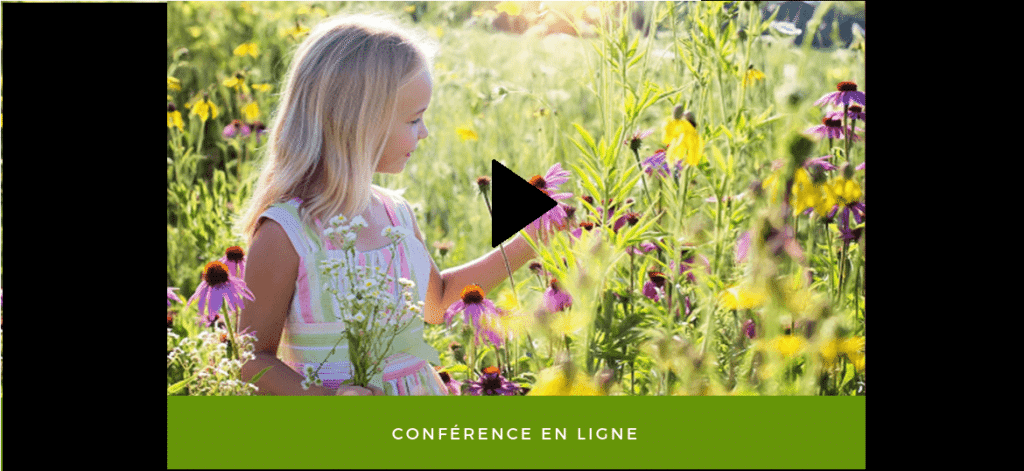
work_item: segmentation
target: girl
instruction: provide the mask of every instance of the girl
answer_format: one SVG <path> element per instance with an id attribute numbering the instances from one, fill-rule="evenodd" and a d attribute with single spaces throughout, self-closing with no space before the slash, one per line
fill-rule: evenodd
<path id="1" fill-rule="evenodd" d="M 347 351 L 344 341 L 319 371 L 323 386 L 301 387 L 305 366 L 318 367 L 344 330 L 322 288 L 319 262 L 342 252 L 326 249 L 322 223 L 337 215 L 362 216 L 369 225 L 360 231 L 355 246 L 362 263 L 392 268 L 391 276 L 412 279 L 424 304 L 424 321 L 439 325 L 445 309 L 457 300 L 463 287 L 474 283 L 489 291 L 502 281 L 505 270 L 500 252 L 496 250 L 470 263 L 440 273 L 430 256 L 408 203 L 397 194 L 371 184 L 373 173 L 400 173 L 428 132 L 423 120 L 432 92 L 429 53 L 423 42 L 378 16 L 332 17 L 314 28 L 296 51 L 270 133 L 265 163 L 249 207 L 240 224 L 250 246 L 244 280 L 256 298 L 242 309 L 238 328 L 257 334 L 255 358 L 244 365 L 242 375 L 247 381 L 267 366 L 272 367 L 256 383 L 261 393 L 279 395 L 446 395 L 446 388 L 430 363 L 439 363 L 437 351 L 422 339 L 422 321 L 417 320 L 397 338 L 383 365 L 382 388 L 340 385 L 350 376 Z M 535 255 L 524 239 L 518 236 L 505 247 L 512 270 L 518 269 Z M 394 252 L 380 233 L 388 225 L 403 226 L 417 235 L 405 238 Z"/>

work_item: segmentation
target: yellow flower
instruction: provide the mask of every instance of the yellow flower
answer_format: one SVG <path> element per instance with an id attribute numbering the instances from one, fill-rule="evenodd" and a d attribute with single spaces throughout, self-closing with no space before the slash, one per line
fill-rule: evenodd
<path id="1" fill-rule="evenodd" d="M 748 86 L 758 80 L 762 80 L 765 78 L 765 74 L 758 70 L 753 68 L 753 66 L 750 66 L 744 76 L 742 83 L 744 87 Z"/>
<path id="2" fill-rule="evenodd" d="M 254 58 L 258 57 L 259 51 L 257 45 L 253 42 L 245 43 L 240 45 L 234 49 L 233 54 L 237 56 L 242 56 L 249 55 Z"/>
<path id="3" fill-rule="evenodd" d="M 168 76 L 167 79 L 167 88 L 172 90 L 179 91 L 181 90 L 180 80 L 174 77 Z"/>
<path id="4" fill-rule="evenodd" d="M 605 395 L 602 390 L 593 379 L 588 377 L 581 371 L 570 367 L 556 366 L 541 371 L 536 384 L 526 395 L 531 396 L 601 396 Z M 575 370 L 572 380 L 568 379 L 565 369 Z"/>
<path id="5" fill-rule="evenodd" d="M 854 336 L 842 341 L 839 347 L 842 351 L 850 360 L 858 371 L 863 371 L 865 368 L 865 341 L 864 337 L 858 336 Z"/>
<path id="6" fill-rule="evenodd" d="M 192 108 L 190 115 L 198 116 L 204 123 L 209 118 L 216 118 L 219 114 L 219 110 L 213 102 L 209 101 L 208 97 L 204 96 L 202 100 L 198 101 Z"/>
<path id="7" fill-rule="evenodd" d="M 839 354 L 840 341 L 836 339 L 831 339 L 819 348 L 819 353 L 821 354 L 825 367 L 830 368 L 834 367 L 836 364 L 836 360 Z"/>
<path id="8" fill-rule="evenodd" d="M 495 5 L 495 10 L 499 12 L 504 12 L 511 16 L 516 16 L 521 14 L 522 8 L 519 2 L 511 1 L 503 1 Z"/>
<path id="9" fill-rule="evenodd" d="M 783 357 L 790 358 L 802 353 L 806 346 L 806 341 L 803 337 L 796 335 L 781 335 L 770 342 L 769 348 L 774 351 L 780 353 Z"/>
<path id="10" fill-rule="evenodd" d="M 808 208 L 812 208 L 821 216 L 825 216 L 836 203 L 836 198 L 831 185 L 825 184 L 816 184 L 812 181 L 809 173 L 805 169 L 801 168 L 795 172 L 792 188 L 791 199 L 791 204 L 794 209 L 794 214 L 799 214 Z"/>
<path id="11" fill-rule="evenodd" d="M 290 28 L 283 30 L 282 36 L 289 36 L 295 40 L 299 40 L 311 30 L 307 27 L 303 26 L 297 22 L 295 28 Z"/>
<path id="12" fill-rule="evenodd" d="M 725 308 L 730 310 L 753 309 L 762 306 L 767 298 L 767 295 L 763 289 L 758 289 L 747 286 L 732 286 L 719 294 L 719 300 Z"/>
<path id="13" fill-rule="evenodd" d="M 176 127 L 182 132 L 184 126 L 181 114 L 172 103 L 168 103 L 167 110 L 167 128 Z"/>
<path id="14" fill-rule="evenodd" d="M 253 89 L 262 92 L 268 92 L 272 89 L 272 85 L 270 84 L 254 84 L 250 87 Z"/>
<path id="15" fill-rule="evenodd" d="M 521 338 L 527 329 L 530 316 L 524 314 L 519 305 L 513 292 L 508 289 L 504 289 L 497 297 L 495 304 L 500 314 L 492 319 L 497 323 L 493 326 L 506 338 Z"/>
<path id="16" fill-rule="evenodd" d="M 251 122 L 256 121 L 260 114 L 260 111 L 257 102 L 252 102 L 243 107 L 241 110 L 245 117 L 246 121 Z"/>
<path id="17" fill-rule="evenodd" d="M 664 125 L 664 131 L 663 144 L 668 146 L 666 154 L 669 166 L 673 166 L 677 161 L 683 161 L 692 166 L 696 166 L 701 161 L 703 144 L 699 135 L 690 121 L 686 119 L 678 119 L 670 118 Z"/>
<path id="18" fill-rule="evenodd" d="M 467 126 L 466 126 L 456 128 L 456 132 L 463 141 L 473 140 L 474 141 L 478 140 L 478 136 L 473 129 Z"/>
<path id="19" fill-rule="evenodd" d="M 863 192 L 859 184 L 855 181 L 841 177 L 837 177 L 830 182 L 830 185 L 835 195 L 842 201 L 841 204 L 847 204 L 859 201 L 863 194 Z"/>

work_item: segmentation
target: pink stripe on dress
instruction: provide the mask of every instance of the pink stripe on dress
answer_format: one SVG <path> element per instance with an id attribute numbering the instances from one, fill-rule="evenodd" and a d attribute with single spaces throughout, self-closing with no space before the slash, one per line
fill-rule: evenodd
<path id="1" fill-rule="evenodd" d="M 304 259 L 300 259 L 297 278 L 298 291 L 297 295 L 299 300 L 301 316 L 303 321 L 307 323 L 311 323 L 315 322 L 313 315 L 311 304 L 311 296 L 308 273 L 307 272 Z"/>

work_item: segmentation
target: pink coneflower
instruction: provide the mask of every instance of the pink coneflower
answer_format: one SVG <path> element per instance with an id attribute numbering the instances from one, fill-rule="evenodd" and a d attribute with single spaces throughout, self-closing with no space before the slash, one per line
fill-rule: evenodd
<path id="1" fill-rule="evenodd" d="M 240 246 L 233 246 L 226 249 L 225 254 L 226 255 L 219 260 L 229 268 L 229 271 L 233 276 L 244 279 L 245 259 L 245 252 Z"/>
<path id="2" fill-rule="evenodd" d="M 581 237 L 584 230 L 591 231 L 595 227 L 595 223 L 587 221 L 579 222 L 579 226 L 571 232 L 572 237 L 577 239 Z"/>
<path id="3" fill-rule="evenodd" d="M 751 241 L 751 231 L 746 231 L 738 238 L 735 250 L 735 263 L 741 263 L 745 261 L 748 255 Z"/>
<path id="4" fill-rule="evenodd" d="M 256 137 L 256 144 L 260 146 L 261 140 L 261 136 L 266 134 L 268 132 L 265 124 L 260 121 L 256 121 L 251 125 L 252 132 Z"/>
<path id="5" fill-rule="evenodd" d="M 666 282 L 666 277 L 662 272 L 654 271 L 650 271 L 648 274 L 648 280 L 643 287 L 643 294 L 650 299 L 655 301 L 659 301 Z"/>
<path id="6" fill-rule="evenodd" d="M 865 96 L 864 92 L 858 91 L 856 83 L 849 81 L 844 81 L 837 84 L 837 91 L 826 94 L 813 103 L 818 106 L 825 104 L 830 104 L 838 106 L 847 106 L 855 103 L 865 107 Z"/>
<path id="7" fill-rule="evenodd" d="M 570 307 L 572 303 L 572 298 L 569 293 L 561 290 L 556 279 L 551 279 L 548 288 L 545 292 L 543 297 L 546 309 L 550 312 L 554 312 L 561 311 Z"/>
<path id="8" fill-rule="evenodd" d="M 639 222 L 640 214 L 635 212 L 628 212 L 616 220 L 613 226 L 613 232 L 617 232 L 620 228 L 627 224 L 631 226 L 635 226 Z"/>
<path id="9" fill-rule="evenodd" d="M 177 302 L 182 302 L 181 298 L 174 292 L 180 288 L 172 287 L 167 287 L 167 306 L 170 307 L 172 303 L 172 301 Z"/>
<path id="10" fill-rule="evenodd" d="M 200 318 L 206 326 L 211 326 L 216 320 L 226 297 L 228 309 L 241 309 L 244 304 L 242 298 L 254 300 L 254 295 L 246 286 L 244 281 L 231 275 L 227 266 L 218 260 L 207 264 L 204 269 L 202 276 L 203 280 L 193 295 L 188 301 L 187 305 L 198 299 L 198 307 Z"/>
<path id="11" fill-rule="evenodd" d="M 842 122 L 842 112 L 829 112 L 822 120 L 822 124 L 807 129 L 804 133 L 816 136 L 820 138 L 839 139 L 845 139 L 845 134 Z M 857 141 L 862 140 L 855 131 L 865 131 L 860 128 L 854 128 L 851 134 L 852 140 Z M 850 131 L 848 126 L 845 131 Z"/>
<path id="12" fill-rule="evenodd" d="M 464 325 L 473 329 L 477 345 L 485 337 L 498 348 L 503 344 L 502 335 L 495 329 L 497 326 L 496 317 L 500 315 L 494 303 L 486 298 L 481 287 L 474 284 L 466 287 L 461 292 L 460 299 L 451 305 L 445 313 L 444 320 L 449 327 L 459 312 L 464 313 Z"/>
<path id="13" fill-rule="evenodd" d="M 446 371 L 439 369 L 441 367 L 435 367 L 437 370 L 440 377 L 448 390 L 449 395 L 461 395 L 461 390 L 462 382 L 456 380 Z"/>
<path id="14" fill-rule="evenodd" d="M 830 155 L 826 155 L 819 157 L 813 158 L 806 160 L 803 166 L 809 170 L 813 167 L 817 167 L 825 171 L 831 171 L 839 168 L 828 161 L 834 156 Z"/>
<path id="15" fill-rule="evenodd" d="M 250 127 L 241 121 L 236 119 L 225 126 L 222 132 L 222 137 L 227 138 L 234 138 L 236 135 L 242 138 L 248 137 L 250 133 Z"/>
<path id="16" fill-rule="evenodd" d="M 468 382 L 469 386 L 467 392 L 471 395 L 477 396 L 482 395 L 500 395 L 511 396 L 517 394 L 521 388 L 516 384 L 508 381 L 500 374 L 500 370 L 494 366 L 489 366 L 483 370 L 479 381 L 472 381 Z"/>
<path id="17" fill-rule="evenodd" d="M 848 107 L 847 112 L 847 117 L 851 119 L 865 121 L 866 113 L 865 115 L 864 109 L 861 105 L 853 104 Z"/>
<path id="18" fill-rule="evenodd" d="M 533 176 L 529 181 L 530 184 L 542 191 L 557 202 L 572 197 L 571 193 L 566 192 L 558 193 L 558 186 L 568 181 L 570 172 L 561 169 L 560 163 L 556 163 L 548 170 L 544 176 L 538 175 Z M 568 216 L 564 207 L 562 204 L 556 204 L 556 206 L 532 222 L 527 227 L 534 231 L 541 227 L 545 230 L 549 230 L 553 227 L 563 227 Z"/>
<path id="19" fill-rule="evenodd" d="M 624 145 L 628 146 L 633 152 L 638 152 L 643 139 L 651 135 L 655 131 L 651 130 L 643 130 L 637 129 L 630 138 L 624 141 Z"/>
<path id="20" fill-rule="evenodd" d="M 649 241 L 645 241 L 635 247 L 627 247 L 626 250 L 627 253 L 635 255 L 640 255 L 656 250 L 660 250 L 659 246 L 654 243 Z"/>
<path id="21" fill-rule="evenodd" d="M 706 256 L 697 253 L 691 248 L 685 247 L 681 250 L 680 257 L 680 263 L 678 264 L 678 273 L 681 275 L 686 275 L 687 279 L 692 283 L 697 283 L 693 270 L 699 265 L 703 266 L 706 273 L 710 273 L 710 263 Z M 676 269 L 677 265 L 675 261 L 670 261 L 669 266 Z"/>

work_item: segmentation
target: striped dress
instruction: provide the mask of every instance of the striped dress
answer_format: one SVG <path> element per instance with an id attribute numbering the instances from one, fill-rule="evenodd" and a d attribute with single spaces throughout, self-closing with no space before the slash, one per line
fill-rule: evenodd
<path id="1" fill-rule="evenodd" d="M 324 282 L 319 263 L 327 258 L 344 259 L 345 251 L 337 250 L 316 231 L 302 223 L 298 211 L 301 200 L 295 199 L 271 206 L 260 216 L 274 220 L 285 230 L 300 260 L 294 293 L 278 348 L 278 358 L 301 375 L 308 364 L 315 369 L 344 334 L 344 323 L 337 320 L 338 305 L 333 296 L 323 291 Z M 383 373 L 371 378 L 370 383 L 382 388 L 387 395 L 447 395 L 447 388 L 431 364 L 439 364 L 438 352 L 423 340 L 423 318 L 417 316 L 395 340 L 389 355 L 382 364 Z M 423 243 L 414 236 L 404 238 L 396 247 L 390 246 L 368 251 L 356 251 L 357 264 L 368 266 L 391 267 L 390 275 L 396 279 L 400 277 L 415 281 L 417 300 L 425 300 L 432 261 Z M 320 369 L 319 375 L 325 387 L 337 388 L 351 376 L 347 342 L 342 340 L 335 352 Z M 381 197 L 392 225 L 404 227 L 413 233 L 413 214 L 407 202 L 399 196 L 375 187 L 375 193 Z"/>

